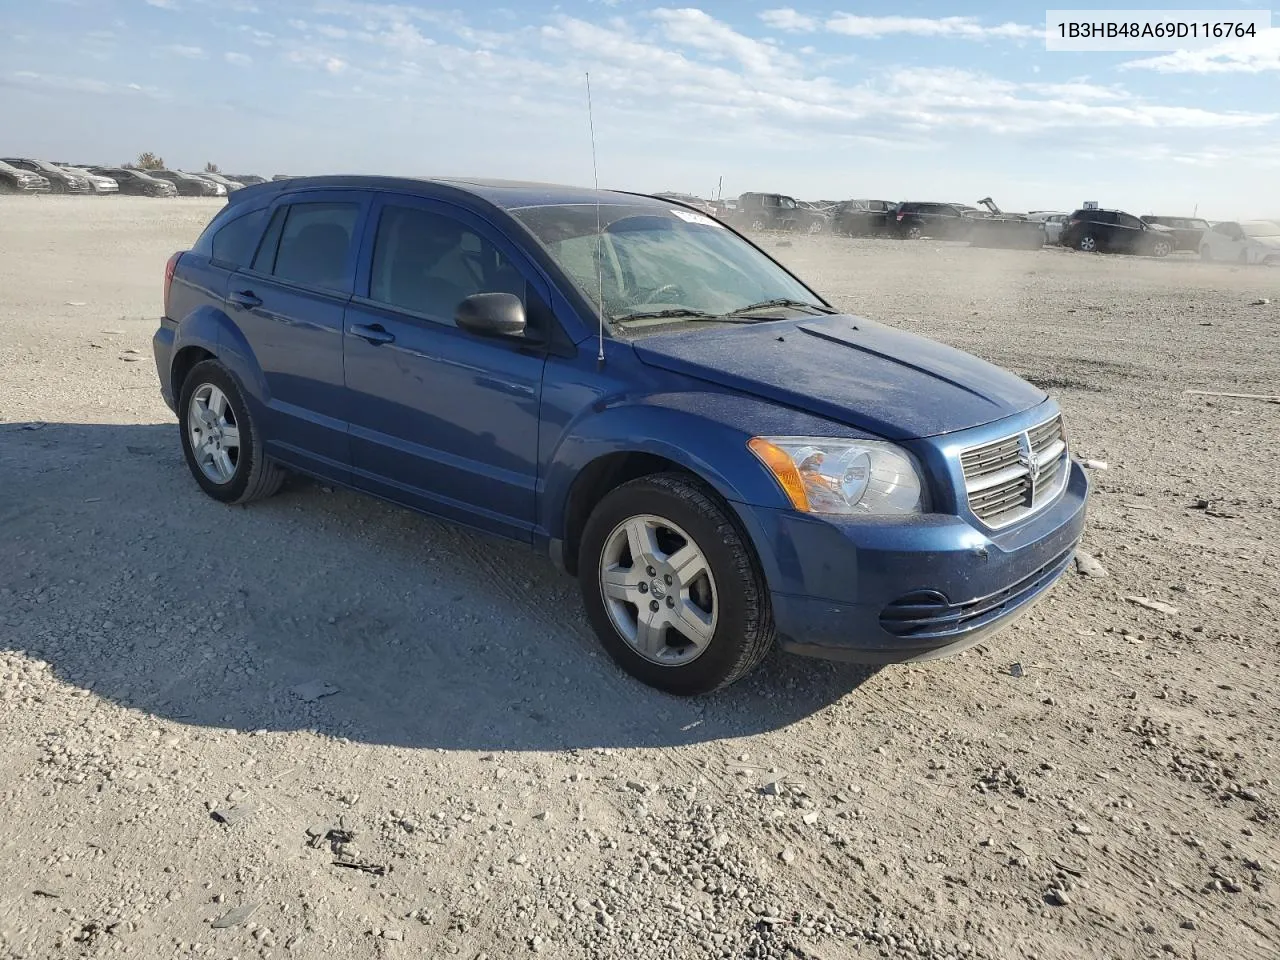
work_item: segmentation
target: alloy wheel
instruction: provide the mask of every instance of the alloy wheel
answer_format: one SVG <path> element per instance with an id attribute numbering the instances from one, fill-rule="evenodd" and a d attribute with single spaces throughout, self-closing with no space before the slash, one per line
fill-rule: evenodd
<path id="1" fill-rule="evenodd" d="M 600 555 L 599 576 L 601 592 L 609 619 L 619 634 L 636 653 L 654 663 L 665 666 L 680 666 L 691 662 L 705 652 L 715 633 L 719 614 L 717 589 L 708 559 L 692 537 L 671 521 L 652 514 L 633 516 L 617 525 L 607 538 Z"/>
<path id="2" fill-rule="evenodd" d="M 240 451 L 240 434 L 234 411 L 223 391 L 213 384 L 205 383 L 198 387 L 191 396 L 188 414 L 188 434 L 193 457 L 205 477 L 217 484 L 226 484 L 232 480 L 238 467 Z"/>
<path id="3" fill-rule="evenodd" d="M 1091 235 L 1085 235 L 1079 239 L 1078 246 L 1079 250 L 1086 252 L 1094 252 L 1097 248 L 1097 240 Z"/>

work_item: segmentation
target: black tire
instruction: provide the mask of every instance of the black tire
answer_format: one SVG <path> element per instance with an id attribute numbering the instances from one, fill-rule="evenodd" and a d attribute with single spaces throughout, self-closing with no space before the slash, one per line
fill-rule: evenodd
<path id="1" fill-rule="evenodd" d="M 1098 252 L 1099 245 L 1096 238 L 1091 233 L 1085 233 L 1079 237 L 1076 243 L 1076 248 L 1082 252 Z"/>
<path id="2" fill-rule="evenodd" d="M 725 504 L 704 483 L 683 474 L 663 473 L 637 479 L 615 488 L 600 501 L 586 523 L 579 549 L 579 577 L 588 616 L 605 650 L 625 671 L 649 686 L 680 696 L 704 694 L 727 686 L 747 675 L 761 663 L 774 644 L 775 633 L 769 593 L 752 547 Z M 687 663 L 672 666 L 655 662 L 636 652 L 615 626 L 606 607 L 600 575 L 602 556 L 610 536 L 625 520 L 650 514 L 671 521 L 687 532 L 705 557 L 715 582 L 717 617 L 715 629 L 703 652 Z"/>
<path id="3" fill-rule="evenodd" d="M 244 504 L 271 496 L 279 490 L 286 476 L 285 470 L 265 456 L 261 439 L 239 385 L 229 370 L 218 361 L 213 359 L 200 362 L 192 368 L 182 385 L 178 407 L 179 429 L 183 453 L 193 476 L 204 492 L 215 500 L 230 504 Z M 190 432 L 191 401 L 196 392 L 206 385 L 217 387 L 226 397 L 240 436 L 240 441 L 233 474 L 227 481 L 220 483 L 208 477 L 197 462 L 191 444 Z"/>
<path id="4" fill-rule="evenodd" d="M 1169 240 L 1159 239 L 1153 242 L 1151 250 L 1152 257 L 1161 258 L 1167 257 L 1173 251 L 1173 245 Z"/>
<path id="5" fill-rule="evenodd" d="M 912 240 L 917 240 L 921 238 L 923 234 L 922 228 L 918 225 L 912 225 L 906 228 L 905 233 L 906 238 Z"/>

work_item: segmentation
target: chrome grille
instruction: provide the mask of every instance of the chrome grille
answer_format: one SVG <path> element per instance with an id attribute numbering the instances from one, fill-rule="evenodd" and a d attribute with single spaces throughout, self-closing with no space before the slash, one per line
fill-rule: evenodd
<path id="1" fill-rule="evenodd" d="M 1007 526 L 1039 510 L 1056 497 L 1066 482 L 1068 453 L 1061 415 L 1017 434 L 963 451 L 960 456 L 969 507 L 982 522 L 993 528 Z"/>

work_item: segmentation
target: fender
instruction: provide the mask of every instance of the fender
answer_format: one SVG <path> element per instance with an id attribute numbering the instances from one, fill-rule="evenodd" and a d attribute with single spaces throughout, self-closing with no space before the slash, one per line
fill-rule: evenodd
<path id="1" fill-rule="evenodd" d="M 212 306 L 201 306 L 188 315 L 178 324 L 173 350 L 174 360 L 185 347 L 199 347 L 215 355 L 236 377 L 246 392 L 248 401 L 264 407 L 270 398 L 265 377 L 253 352 L 242 332 L 224 312 Z M 181 387 L 175 384 L 175 395 Z"/>
<path id="2" fill-rule="evenodd" d="M 617 453 L 651 454 L 668 459 L 701 478 L 729 502 L 786 509 L 791 505 L 777 482 L 746 444 L 755 435 L 828 437 L 866 439 L 870 435 L 839 423 L 731 391 L 682 390 L 639 397 L 629 397 L 603 407 L 593 405 L 566 428 L 543 472 L 539 490 L 539 523 L 553 541 L 565 538 L 568 501 L 574 482 L 594 460 Z"/>

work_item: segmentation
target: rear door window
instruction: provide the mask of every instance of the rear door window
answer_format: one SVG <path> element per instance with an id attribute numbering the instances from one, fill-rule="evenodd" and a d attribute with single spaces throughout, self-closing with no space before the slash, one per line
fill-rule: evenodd
<path id="1" fill-rule="evenodd" d="M 299 285 L 342 292 L 347 286 L 349 256 L 361 205 L 353 202 L 300 202 L 277 209 L 253 263 L 253 269 Z"/>

